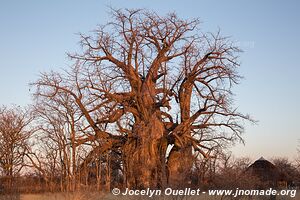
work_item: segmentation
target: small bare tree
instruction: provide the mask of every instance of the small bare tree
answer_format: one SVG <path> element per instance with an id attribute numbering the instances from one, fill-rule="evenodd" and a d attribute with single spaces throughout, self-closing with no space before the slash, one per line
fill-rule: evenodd
<path id="1" fill-rule="evenodd" d="M 0 167 L 2 171 L 2 176 L 6 177 L 8 182 L 7 183 L 10 190 L 13 183 L 13 178 L 19 174 L 25 163 L 24 160 L 24 156 L 26 153 L 27 147 L 29 144 L 28 140 L 31 135 L 33 131 L 30 126 L 31 121 L 32 123 L 33 118 L 29 110 L 23 109 L 19 107 L 10 107 L 2 106 L 0 109 Z"/>
<path id="2" fill-rule="evenodd" d="M 298 140 L 297 156 L 296 159 L 296 165 L 299 171 L 300 174 L 300 140 Z"/>
<path id="3" fill-rule="evenodd" d="M 60 93 L 55 96 L 50 98 L 42 96 L 36 96 L 35 101 L 34 112 L 36 116 L 36 120 L 39 130 L 36 135 L 36 136 L 39 141 L 35 147 L 31 149 L 28 157 L 31 162 L 31 166 L 42 172 L 46 180 L 53 184 L 57 181 L 58 177 L 60 180 L 60 186 L 61 190 L 74 191 L 77 183 L 77 168 L 79 156 L 78 144 L 75 139 L 83 133 L 81 121 L 82 116 L 74 102 L 68 93 Z"/>
<path id="4" fill-rule="evenodd" d="M 298 140 L 299 144 L 298 142 L 298 147 L 297 152 L 298 152 L 295 162 L 298 174 L 298 178 L 296 179 L 298 179 L 296 184 L 297 184 L 298 187 L 300 187 L 300 140 Z"/>
<path id="5" fill-rule="evenodd" d="M 280 174 L 285 181 L 287 181 L 288 186 L 295 186 L 295 184 L 300 182 L 300 176 L 298 169 L 297 171 L 297 166 L 294 165 L 294 163 L 290 162 L 288 158 L 282 157 L 276 157 L 272 159 L 272 161 L 277 168 L 279 170 Z"/>

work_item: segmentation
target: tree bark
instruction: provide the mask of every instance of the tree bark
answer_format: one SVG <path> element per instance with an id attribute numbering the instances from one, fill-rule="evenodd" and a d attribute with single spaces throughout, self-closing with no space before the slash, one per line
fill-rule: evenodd
<path id="1" fill-rule="evenodd" d="M 191 177 L 190 175 L 193 164 L 193 158 L 192 147 L 190 146 L 185 147 L 181 148 L 174 146 L 170 152 L 169 154 L 168 161 L 168 184 L 173 187 L 187 187 L 187 185 L 191 184 Z"/>
<path id="2" fill-rule="evenodd" d="M 133 129 L 133 137 L 129 138 L 127 143 L 125 144 L 126 168 L 126 173 L 127 187 L 134 188 L 159 188 L 163 187 L 166 179 L 166 175 L 165 170 L 162 169 L 165 167 L 165 152 L 167 144 L 163 136 L 164 132 L 164 128 L 162 122 L 155 115 L 149 119 L 151 120 L 136 123 Z"/>

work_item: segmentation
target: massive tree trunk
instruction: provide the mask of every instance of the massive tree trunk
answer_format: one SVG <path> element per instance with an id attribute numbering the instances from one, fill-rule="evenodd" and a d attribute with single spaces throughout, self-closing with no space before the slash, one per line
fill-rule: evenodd
<path id="1" fill-rule="evenodd" d="M 187 185 L 191 183 L 191 173 L 193 162 L 192 146 L 189 146 L 181 148 L 174 146 L 170 152 L 169 155 L 167 165 L 168 163 L 168 170 L 169 174 L 168 179 L 168 184 L 173 187 L 187 187 Z"/>
<path id="2" fill-rule="evenodd" d="M 180 136 L 180 141 L 175 142 L 174 145 L 169 154 L 168 160 L 169 180 L 169 184 L 175 187 L 185 186 L 190 183 L 190 177 L 189 175 L 191 171 L 193 163 L 193 151 L 191 141 L 186 139 L 191 137 L 191 129 L 188 123 L 184 126 L 176 130 L 174 134 Z M 190 113 L 191 107 L 192 85 L 193 87 L 192 81 L 192 77 L 187 76 L 180 86 L 180 93 L 179 97 L 180 111 L 181 120 L 182 124 L 186 123 L 191 118 Z"/>
<path id="3" fill-rule="evenodd" d="M 167 141 L 164 137 L 164 126 L 162 122 L 155 113 L 146 121 L 142 121 L 135 124 L 133 128 L 133 133 L 132 137 L 129 137 L 124 149 L 125 160 L 126 168 L 126 179 L 127 187 L 134 188 L 159 188 L 166 184 L 165 158 L 165 154 L 167 145 Z"/>

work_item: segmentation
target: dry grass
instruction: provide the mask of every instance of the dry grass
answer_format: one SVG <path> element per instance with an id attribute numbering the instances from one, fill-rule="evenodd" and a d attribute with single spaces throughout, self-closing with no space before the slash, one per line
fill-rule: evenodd
<path id="1" fill-rule="evenodd" d="M 146 199 L 157 200 L 221 200 L 221 197 L 204 195 L 196 196 L 155 196 L 151 198 L 148 198 L 144 196 L 115 196 L 111 194 L 104 194 L 99 192 L 79 191 L 81 192 L 67 193 L 55 193 L 33 194 L 28 194 L 14 195 L 8 196 L 0 195 L 0 200 L 123 200 L 121 199 L 128 200 L 142 200 Z M 293 198 L 285 196 L 277 196 L 276 200 L 300 200 L 300 191 L 298 191 L 297 196 Z M 262 197 L 257 197 L 251 199 L 253 200 L 269 200 L 271 197 Z M 249 198 L 222 198 L 224 199 L 245 200 L 249 200 Z"/>
<path id="2" fill-rule="evenodd" d="M 103 195 L 101 193 L 89 192 L 76 192 L 72 193 L 55 193 L 37 194 L 27 194 L 21 195 L 21 196 L 20 200 L 98 200 L 103 199 Z"/>

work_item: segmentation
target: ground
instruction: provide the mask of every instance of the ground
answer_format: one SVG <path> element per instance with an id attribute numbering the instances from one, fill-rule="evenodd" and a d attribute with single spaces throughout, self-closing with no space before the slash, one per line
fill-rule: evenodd
<path id="1" fill-rule="evenodd" d="M 92 192 L 76 192 L 71 194 L 69 193 L 56 193 L 34 194 L 24 194 L 7 197 L 9 196 L 6 196 L 0 195 L 0 200 L 121 200 L 122 198 L 125 200 L 138 200 L 147 199 L 147 197 L 139 196 L 123 197 L 119 196 L 115 196 L 109 193 L 109 194 L 98 193 Z M 202 195 L 198 196 L 191 196 L 187 197 L 181 196 L 172 196 L 164 197 L 164 196 L 148 198 L 150 199 L 157 200 L 161 199 L 166 200 L 222 200 L 222 198 L 221 197 Z M 293 197 L 279 196 L 275 199 L 277 200 L 296 200 L 300 199 L 300 191 L 297 191 L 297 193 L 296 197 L 292 198 Z M 269 197 L 257 197 L 252 199 L 253 200 L 268 200 L 271 198 Z M 231 199 L 239 200 L 247 200 L 250 198 L 233 198 Z M 225 199 L 229 199 L 231 198 L 223 198 L 225 200 Z"/>

